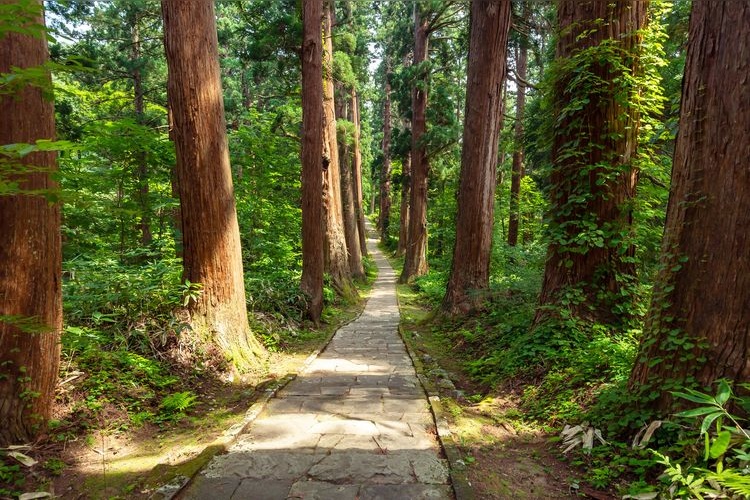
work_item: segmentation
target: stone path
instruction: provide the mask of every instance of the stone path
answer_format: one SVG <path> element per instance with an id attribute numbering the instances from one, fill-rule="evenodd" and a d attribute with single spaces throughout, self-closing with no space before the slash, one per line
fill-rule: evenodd
<path id="1" fill-rule="evenodd" d="M 395 273 L 376 246 L 374 240 L 368 240 L 368 247 L 378 266 L 379 274 L 364 312 L 357 320 L 341 328 L 321 355 L 296 379 L 269 401 L 267 408 L 226 454 L 215 457 L 180 497 L 186 499 L 245 499 L 262 500 L 305 499 L 338 500 L 453 499 L 446 461 L 442 458 L 434 433 L 434 423 L 427 399 L 397 330 L 399 315 L 395 293 Z"/>

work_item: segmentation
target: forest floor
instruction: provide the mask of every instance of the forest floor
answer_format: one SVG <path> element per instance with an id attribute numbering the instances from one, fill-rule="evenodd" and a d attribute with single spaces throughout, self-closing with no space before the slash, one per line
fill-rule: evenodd
<path id="1" fill-rule="evenodd" d="M 451 466 L 458 469 L 477 499 L 547 499 L 592 498 L 602 500 L 620 498 L 610 491 L 599 491 L 583 482 L 583 471 L 569 463 L 561 451 L 557 437 L 550 428 L 529 423 L 518 406 L 518 395 L 511 390 L 490 390 L 473 382 L 464 369 L 466 359 L 462 359 L 461 350 L 436 333 L 438 323 L 432 309 L 421 304 L 417 293 L 408 285 L 398 285 L 398 293 L 402 319 L 401 328 L 402 336 L 413 354 L 414 362 L 428 392 L 438 394 L 450 435 L 445 446 L 454 446 L 459 457 Z"/>
<path id="2" fill-rule="evenodd" d="M 239 384 L 199 377 L 187 371 L 183 375 L 186 383 L 198 397 L 197 403 L 177 419 L 134 425 L 127 412 L 114 406 L 106 406 L 98 413 L 97 421 L 86 426 L 70 421 L 69 413 L 86 395 L 76 391 L 76 379 L 61 385 L 56 420 L 69 423 L 53 430 L 24 452 L 38 461 L 33 467 L 11 470 L 0 462 L 0 498 L 6 498 L 5 492 L 44 491 L 53 493 L 57 499 L 150 498 L 158 488 L 179 477 L 191 477 L 219 453 L 223 452 L 232 439 L 226 431 L 241 425 L 252 406 L 298 372 L 310 355 L 327 344 L 335 330 L 358 315 L 365 304 L 358 304 L 335 313 L 322 330 L 301 338 L 297 344 L 288 346 L 283 353 L 274 353 L 264 376 Z M 584 482 L 582 470 L 565 461 L 552 430 L 527 422 L 517 404 L 518 395 L 511 391 L 491 391 L 474 383 L 465 371 L 461 351 L 435 332 L 436 320 L 411 287 L 401 284 L 397 287 L 401 321 L 400 331 L 411 353 L 418 373 L 429 394 L 438 394 L 450 435 L 446 444 L 456 451 L 450 463 L 477 499 L 554 499 L 577 498 L 615 499 L 614 493 L 593 489 Z M 20 474 L 26 475 L 23 486 L 11 484 Z"/>
<path id="3" fill-rule="evenodd" d="M 323 347 L 339 327 L 359 315 L 365 306 L 363 302 L 331 311 L 320 329 L 306 331 L 281 352 L 271 353 L 265 373 L 234 384 L 187 370 L 171 373 L 181 378 L 180 387 L 189 387 L 196 397 L 196 403 L 178 417 L 154 423 L 150 421 L 134 424 L 132 414 L 117 405 L 105 404 L 92 422 L 83 422 L 75 418 L 75 409 L 85 405 L 87 394 L 78 387 L 79 381 L 92 374 L 74 371 L 70 382 L 59 385 L 54 421 L 63 422 L 22 452 L 35 460 L 37 464 L 27 467 L 10 459 L 0 463 L 0 499 L 14 498 L 22 492 L 51 492 L 55 498 L 72 499 L 127 499 L 150 498 L 156 489 L 179 477 L 189 477 L 203 466 L 231 440 L 226 431 L 242 424 L 249 409 L 277 386 L 281 385 L 297 373 L 311 354 Z M 120 387 L 120 391 L 128 391 L 128 387 Z"/>

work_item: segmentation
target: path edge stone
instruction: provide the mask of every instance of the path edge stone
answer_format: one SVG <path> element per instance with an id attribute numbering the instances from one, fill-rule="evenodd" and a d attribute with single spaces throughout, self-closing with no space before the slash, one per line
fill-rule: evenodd
<path id="1" fill-rule="evenodd" d="M 248 408 L 242 420 L 228 429 L 213 442 L 206 446 L 201 454 L 205 453 L 213 447 L 214 451 L 208 459 L 207 464 L 215 456 L 227 451 L 230 446 L 236 442 L 239 436 L 245 432 L 265 409 L 272 398 L 300 375 L 304 373 L 315 360 L 330 344 L 336 333 L 342 328 L 357 320 L 363 313 L 370 298 L 371 290 L 369 290 L 365 301 L 365 305 L 360 312 L 330 333 L 321 347 L 313 351 L 304 361 L 296 373 L 291 373 L 283 377 L 267 388 L 259 399 Z M 149 500 L 172 500 L 182 493 L 193 480 L 205 467 L 205 465 L 195 471 L 190 477 L 178 476 L 168 483 L 157 488 L 154 493 L 149 496 Z"/>
<path id="2" fill-rule="evenodd" d="M 461 458 L 461 454 L 450 430 L 445 410 L 441 402 L 439 394 L 436 388 L 425 374 L 423 366 L 407 337 L 404 333 L 403 325 L 399 324 L 398 332 L 415 368 L 423 390 L 427 396 L 436 426 L 436 433 L 441 447 L 448 461 L 451 483 L 456 500 L 476 500 L 466 473 L 466 466 Z M 401 309 L 401 304 L 397 293 L 396 293 L 399 312 Z"/>

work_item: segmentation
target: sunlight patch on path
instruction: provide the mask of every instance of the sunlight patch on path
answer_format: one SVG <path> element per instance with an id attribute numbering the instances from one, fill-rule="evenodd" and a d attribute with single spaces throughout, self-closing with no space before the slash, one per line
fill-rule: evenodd
<path id="1" fill-rule="evenodd" d="M 186 499 L 242 499 L 271 500 L 293 498 L 336 500 L 395 499 L 453 499 L 446 462 L 442 457 L 434 432 L 435 425 L 429 404 L 398 332 L 399 314 L 395 292 L 396 274 L 370 239 L 368 246 L 379 268 L 379 275 L 365 310 L 357 320 L 341 328 L 326 348 L 299 377 L 276 395 L 264 412 L 224 455 L 216 456 L 180 497 Z"/>

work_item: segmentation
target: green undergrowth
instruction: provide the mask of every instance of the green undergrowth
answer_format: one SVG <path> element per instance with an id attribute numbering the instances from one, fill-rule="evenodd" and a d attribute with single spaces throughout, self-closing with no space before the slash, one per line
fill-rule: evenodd
<path id="1" fill-rule="evenodd" d="M 700 391 L 688 389 L 672 394 L 689 402 L 688 410 L 655 422 L 637 406 L 625 387 L 638 349 L 639 329 L 591 324 L 563 315 L 532 330 L 542 272 L 543 253 L 531 249 L 505 249 L 505 259 L 493 277 L 483 310 L 464 318 L 448 318 L 439 311 L 448 274 L 446 269 L 435 268 L 409 285 L 397 286 L 404 338 L 418 354 L 417 366 L 439 388 L 441 377 L 448 375 L 458 390 L 439 390 L 452 424 L 452 429 L 466 455 L 462 460 L 471 467 L 475 460 L 486 460 L 510 446 L 527 446 L 516 437 L 501 437 L 487 429 L 506 427 L 511 435 L 539 432 L 548 437 L 544 446 L 574 470 L 571 488 L 591 488 L 631 498 L 746 498 L 750 488 L 750 441 L 735 411 L 744 417 L 750 408 L 750 398 L 735 395 L 726 383 Z M 557 437 L 564 425 L 580 426 L 582 437 L 587 428 L 601 433 L 606 443 L 595 442 L 585 450 L 580 443 L 563 454 L 562 439 Z"/>
<path id="2" fill-rule="evenodd" d="M 323 346 L 339 326 L 354 319 L 364 307 L 363 299 L 341 301 L 328 284 L 325 290 L 325 305 L 320 328 L 301 320 L 306 301 L 298 290 L 298 271 L 291 269 L 245 276 L 250 328 L 270 353 L 262 372 L 243 380 L 227 380 L 213 354 L 195 351 L 183 307 L 187 298 L 201 289 L 197 285 L 181 282 L 182 267 L 180 260 L 162 258 L 151 261 L 137 261 L 68 259 L 65 264 L 64 297 L 65 328 L 62 337 L 62 363 L 54 417 L 50 423 L 46 450 L 31 449 L 27 453 L 39 462 L 29 469 L 8 456 L 0 456 L 0 497 L 46 487 L 52 481 L 59 481 L 80 465 L 63 450 L 124 448 L 116 457 L 103 453 L 101 473 L 84 474 L 85 490 L 91 498 L 129 498 L 150 485 L 162 484 L 177 475 L 188 475 L 200 467 L 204 449 L 225 430 L 235 424 L 266 387 L 296 372 L 309 354 Z M 366 296 L 378 271 L 370 258 L 364 259 L 367 279 L 355 284 L 361 296 Z M 185 456 L 185 460 L 173 460 L 173 455 Z"/>

